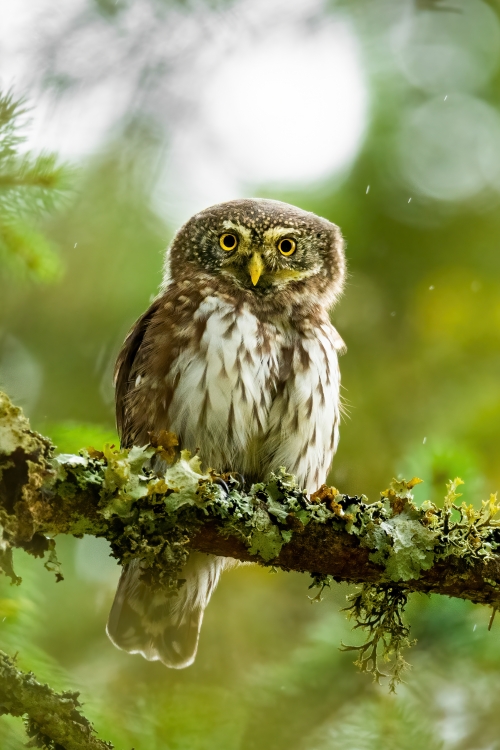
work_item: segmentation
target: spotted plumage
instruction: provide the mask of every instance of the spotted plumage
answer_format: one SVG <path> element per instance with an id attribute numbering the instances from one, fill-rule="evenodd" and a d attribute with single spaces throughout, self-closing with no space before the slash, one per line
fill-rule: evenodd
<path id="1" fill-rule="evenodd" d="M 272 470 L 284 465 L 310 493 L 325 480 L 338 442 L 340 376 L 336 355 L 344 346 L 327 313 L 341 292 L 346 270 L 340 229 L 324 219 L 277 201 L 254 199 L 221 203 L 194 216 L 179 230 L 166 257 L 164 281 L 159 295 L 129 333 L 116 364 L 116 403 L 118 428 L 123 446 L 146 445 L 150 431 L 171 430 L 178 435 L 181 447 L 200 453 L 206 465 L 217 471 L 237 471 L 249 482 L 264 480 Z M 224 559 L 193 552 L 184 574 L 186 582 L 177 595 L 150 592 L 141 580 L 139 563 L 124 569 L 108 624 L 108 634 L 117 646 L 174 667 L 185 667 L 194 661 L 203 612 L 223 568 L 231 563 Z"/>

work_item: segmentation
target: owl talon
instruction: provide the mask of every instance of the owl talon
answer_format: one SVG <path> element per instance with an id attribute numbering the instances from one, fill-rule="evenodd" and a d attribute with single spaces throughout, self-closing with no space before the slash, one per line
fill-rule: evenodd
<path id="1" fill-rule="evenodd" d="M 229 487 L 227 483 L 220 477 L 218 477 L 213 480 L 214 485 L 215 484 L 216 484 L 221 487 L 221 488 L 227 496 L 228 493 L 229 495 Z"/>
<path id="2" fill-rule="evenodd" d="M 238 489 L 244 490 L 248 489 L 246 486 L 246 480 L 244 476 L 240 473 L 236 472 L 231 472 L 231 478 L 237 482 L 239 486 Z"/>
<path id="3" fill-rule="evenodd" d="M 221 477 L 217 477 L 212 481 L 221 487 L 227 495 L 233 488 L 242 491 L 246 491 L 248 489 L 245 477 L 241 473 L 235 472 L 229 472 L 224 475 L 225 479 Z"/>

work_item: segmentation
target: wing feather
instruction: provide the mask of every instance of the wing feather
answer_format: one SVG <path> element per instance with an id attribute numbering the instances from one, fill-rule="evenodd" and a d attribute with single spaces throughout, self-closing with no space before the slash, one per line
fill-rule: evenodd
<path id="1" fill-rule="evenodd" d="M 133 443 L 132 437 L 134 433 L 127 407 L 128 396 L 132 380 L 131 375 L 137 355 L 152 319 L 160 307 L 160 299 L 156 299 L 147 310 L 134 324 L 127 335 L 118 356 L 115 366 L 114 375 L 116 424 L 122 447 L 131 447 Z"/>

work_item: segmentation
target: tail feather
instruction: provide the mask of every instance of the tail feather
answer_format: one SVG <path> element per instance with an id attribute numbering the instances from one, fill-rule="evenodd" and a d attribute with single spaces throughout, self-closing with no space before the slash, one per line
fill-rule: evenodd
<path id="1" fill-rule="evenodd" d="M 160 660 L 168 667 L 180 669 L 189 666 L 195 659 L 204 611 L 217 584 L 222 571 L 234 562 L 225 558 L 192 551 L 181 575 L 186 581 L 178 591 L 153 591 L 140 580 L 141 568 L 139 561 L 133 561 L 123 569 L 107 625 L 107 634 L 115 646 L 130 653 L 139 653 L 150 661 Z"/>

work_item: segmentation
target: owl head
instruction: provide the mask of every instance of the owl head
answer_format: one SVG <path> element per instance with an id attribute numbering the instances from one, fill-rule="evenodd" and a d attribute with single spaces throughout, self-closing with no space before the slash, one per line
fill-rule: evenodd
<path id="1" fill-rule="evenodd" d="M 186 270 L 203 284 L 203 277 L 216 277 L 225 290 L 236 290 L 245 296 L 260 299 L 262 303 L 272 298 L 275 305 L 307 293 L 314 296 L 317 303 L 329 307 L 341 293 L 345 276 L 344 245 L 340 229 L 327 220 L 286 203 L 265 199 L 243 199 L 217 204 L 195 215 L 179 230 L 167 254 L 166 273 L 169 281 L 186 277 Z"/>

